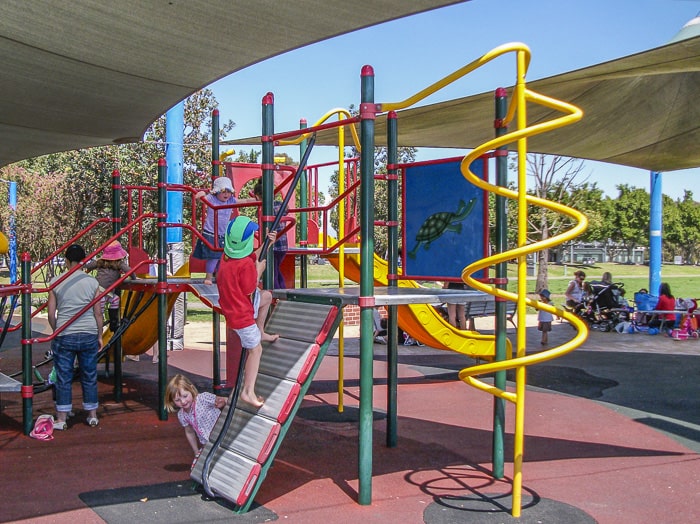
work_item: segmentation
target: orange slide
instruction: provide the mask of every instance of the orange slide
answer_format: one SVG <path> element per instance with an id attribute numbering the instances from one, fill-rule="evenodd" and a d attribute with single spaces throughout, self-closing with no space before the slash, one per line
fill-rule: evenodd
<path id="1" fill-rule="evenodd" d="M 141 314 L 136 317 L 122 335 L 122 350 L 124 355 L 139 355 L 144 353 L 150 349 L 158 340 L 158 301 L 156 297 Z M 166 301 L 167 315 L 169 316 L 180 293 L 168 293 Z M 189 276 L 189 267 L 186 263 L 177 273 L 175 276 Z M 111 339 L 112 331 L 106 328 L 103 335 L 103 342 L 106 344 Z M 122 291 L 121 303 L 123 307 L 126 302 L 127 294 L 133 291 Z M 148 301 L 153 293 L 145 292 L 142 301 Z"/>

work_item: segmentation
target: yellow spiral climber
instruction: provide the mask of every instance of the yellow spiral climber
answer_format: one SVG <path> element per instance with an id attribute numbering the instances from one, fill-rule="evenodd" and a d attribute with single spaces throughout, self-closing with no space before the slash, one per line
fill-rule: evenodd
<path id="1" fill-rule="evenodd" d="M 524 422 L 524 402 L 526 382 L 526 367 L 561 356 L 577 348 L 586 340 L 588 333 L 586 324 L 578 317 L 560 308 L 527 298 L 526 279 L 526 255 L 561 244 L 581 234 L 587 228 L 587 219 L 582 213 L 557 203 L 528 195 L 526 191 L 526 170 L 527 138 L 577 122 L 583 115 L 581 110 L 573 105 L 538 94 L 526 88 L 525 76 L 530 56 L 529 49 L 523 44 L 516 43 L 500 46 L 482 58 L 482 63 L 508 52 L 517 53 L 517 78 L 512 97 L 512 101 L 505 120 L 508 124 L 515 118 L 516 129 L 479 146 L 462 160 L 461 171 L 469 182 L 500 196 L 516 200 L 518 207 L 518 248 L 472 263 L 462 271 L 462 278 L 467 285 L 500 298 L 517 303 L 516 358 L 469 367 L 460 371 L 459 376 L 466 383 L 515 404 L 513 499 L 512 516 L 520 517 L 521 505 Z M 526 355 L 526 306 L 550 312 L 569 321 L 577 329 L 577 334 L 565 344 L 536 354 Z M 518 163 L 518 192 L 490 184 L 469 171 L 470 163 L 483 154 L 517 141 Z M 567 215 L 578 223 L 570 230 L 542 241 L 527 244 L 527 204 L 539 206 Z M 513 293 L 479 281 L 471 277 L 473 273 L 492 265 L 512 260 L 518 259 L 518 278 L 517 293 Z M 515 392 L 502 390 L 475 377 L 508 369 L 515 369 Z M 563 113 L 561 117 L 533 125 L 527 126 L 527 102 L 536 103 Z"/>

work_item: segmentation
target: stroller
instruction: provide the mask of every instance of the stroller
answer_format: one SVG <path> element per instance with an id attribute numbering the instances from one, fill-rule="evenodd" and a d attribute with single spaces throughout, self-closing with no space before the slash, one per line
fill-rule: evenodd
<path id="1" fill-rule="evenodd" d="M 595 281 L 591 281 L 588 285 L 590 286 L 589 295 L 585 301 L 585 306 L 580 310 L 579 315 L 587 320 L 591 330 L 608 332 L 612 330 L 618 323 L 629 320 L 630 316 L 629 308 L 624 298 L 624 284 L 620 282 L 611 284 Z"/>
<path id="2" fill-rule="evenodd" d="M 675 327 L 669 330 L 669 336 L 675 340 L 679 340 L 696 339 L 700 338 L 700 334 L 698 328 L 698 321 L 695 315 L 698 302 L 694 299 L 676 299 L 676 307 L 679 309 L 683 308 L 687 310 L 681 317 L 677 327 Z"/>

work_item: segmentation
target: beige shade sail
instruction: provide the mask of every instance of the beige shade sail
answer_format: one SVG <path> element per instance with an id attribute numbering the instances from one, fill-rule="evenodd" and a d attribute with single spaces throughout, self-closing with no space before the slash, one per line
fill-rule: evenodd
<path id="1" fill-rule="evenodd" d="M 670 171 L 700 166 L 700 36 L 601 64 L 528 83 L 528 89 L 577 105 L 584 110 L 582 122 L 528 139 L 528 151 L 574 157 L 618 164 L 656 171 Z M 488 92 L 476 95 L 404 110 L 398 112 L 399 146 L 471 149 L 494 137 L 494 93 Z M 528 105 L 528 124 L 534 124 L 557 116 L 549 109 L 534 105 Z M 375 121 L 375 145 L 386 145 L 386 119 L 384 114 Z M 316 145 L 336 145 L 337 130 L 318 132 Z M 260 144 L 259 136 L 226 142 L 233 144 Z M 346 144 L 352 144 L 350 133 L 346 130 Z"/>
<path id="2" fill-rule="evenodd" d="M 301 0 L 283 2 L 268 0 L 190 0 L 182 1 L 126 0 L 97 1 L 93 0 L 3 0 L 0 6 L 0 166 L 23 159 L 58 151 L 108 144 L 138 141 L 149 124 L 188 95 L 222 77 L 273 56 L 325 39 L 365 27 L 428 10 L 462 2 L 453 0 Z"/>

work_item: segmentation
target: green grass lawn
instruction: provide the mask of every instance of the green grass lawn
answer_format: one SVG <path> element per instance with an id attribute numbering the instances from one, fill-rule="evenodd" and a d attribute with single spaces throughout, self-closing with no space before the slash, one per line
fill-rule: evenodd
<path id="1" fill-rule="evenodd" d="M 640 289 L 649 287 L 648 266 L 610 263 L 603 263 L 592 266 L 565 266 L 551 263 L 548 268 L 548 285 L 555 304 L 564 303 L 564 292 L 575 271 L 581 269 L 585 271 L 588 280 L 599 280 L 605 271 L 612 273 L 614 282 L 623 282 L 629 300 L 633 299 L 634 293 Z M 662 266 L 662 282 L 668 282 L 674 295 L 683 298 L 700 298 L 700 267 L 685 265 L 674 265 L 668 264 Z M 308 269 L 308 287 L 313 288 L 338 287 L 338 274 L 331 264 L 309 264 Z M 188 293 L 188 321 L 201 322 L 211 322 L 211 312 L 192 293 Z M 515 291 L 517 286 L 517 267 L 514 263 L 508 265 L 509 290 Z M 534 294 L 536 282 L 535 277 L 527 277 L 527 292 Z M 4 267 L 0 272 L 0 283 L 9 283 L 8 270 Z M 45 299 L 45 293 L 36 297 L 37 301 Z M 352 281 L 346 279 L 346 285 L 354 285 Z M 297 282 L 301 270 L 297 267 Z M 426 285 L 437 285 L 425 282 Z"/>
<path id="2" fill-rule="evenodd" d="M 611 272 L 614 282 L 623 282 L 628 300 L 633 300 L 634 293 L 649 286 L 649 266 L 608 263 L 602 263 L 591 266 L 565 266 L 551 263 L 548 268 L 549 288 L 555 304 L 563 304 L 565 290 L 575 271 L 581 269 L 587 274 L 587 280 L 599 280 L 605 271 Z M 667 265 L 662 266 L 662 281 L 668 282 L 675 296 L 685 298 L 700 298 L 700 267 L 684 265 Z M 308 288 L 338 287 L 338 274 L 331 264 L 309 264 L 308 269 Z M 211 321 L 211 312 L 196 307 L 188 308 L 188 321 Z M 508 264 L 509 290 L 515 291 L 517 286 L 517 264 Z M 527 277 L 527 290 L 534 295 L 536 283 L 535 277 Z M 200 301 L 192 294 L 188 293 L 188 304 L 196 304 Z M 346 279 L 346 285 L 354 285 L 355 283 Z M 300 271 L 298 266 L 296 272 L 298 280 Z M 426 281 L 425 285 L 436 285 Z"/>
<path id="3" fill-rule="evenodd" d="M 611 263 L 603 263 L 592 266 L 567 266 L 556 264 L 548 265 L 548 273 L 549 289 L 554 295 L 563 297 L 565 290 L 575 271 L 581 269 L 587 274 L 587 280 L 600 280 L 603 273 L 607 271 L 611 273 L 615 282 L 622 282 L 628 294 L 632 294 L 640 289 L 649 287 L 649 267 L 644 265 L 635 265 Z M 662 266 L 662 281 L 669 283 L 675 296 L 691 298 L 700 297 L 700 267 L 685 265 L 667 265 Z M 330 287 L 338 285 L 338 272 L 329 264 L 324 265 L 309 265 L 308 274 L 308 284 L 310 288 L 319 287 Z M 515 291 L 517 284 L 517 264 L 508 264 L 509 289 Z M 536 277 L 527 277 L 527 286 L 528 292 L 535 293 Z M 346 284 L 354 284 L 350 281 L 346 280 Z M 299 274 L 297 267 L 297 279 Z"/>
<path id="4" fill-rule="evenodd" d="M 585 271 L 587 280 L 600 280 L 603 273 L 607 271 L 612 274 L 614 282 L 622 282 L 626 291 L 626 299 L 631 300 L 635 292 L 643 288 L 649 289 L 649 267 L 644 265 L 634 265 L 610 263 L 602 263 L 592 266 L 576 266 L 548 265 L 548 283 L 550 292 L 554 295 L 554 302 L 563 302 L 564 293 L 569 282 L 573 277 L 573 272 L 579 269 Z M 668 264 L 662 266 L 661 277 L 662 282 L 668 282 L 675 297 L 690 298 L 700 297 L 700 267 L 687 265 L 674 265 Z M 514 290 L 517 282 L 516 275 L 516 266 L 512 263 L 509 267 L 509 289 Z M 528 292 L 535 293 L 535 277 L 528 277 Z"/>

